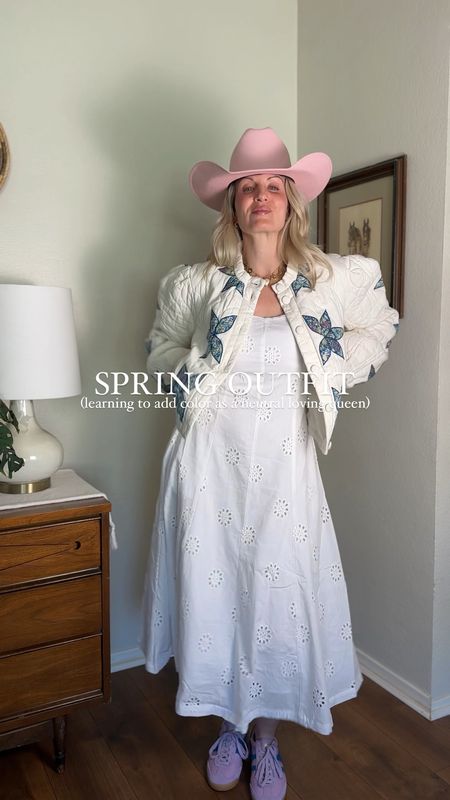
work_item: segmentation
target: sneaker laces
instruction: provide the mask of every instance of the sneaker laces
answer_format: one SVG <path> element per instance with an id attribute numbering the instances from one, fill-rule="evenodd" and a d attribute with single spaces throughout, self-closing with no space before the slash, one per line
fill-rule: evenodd
<path id="1" fill-rule="evenodd" d="M 263 786 L 272 784 L 276 777 L 282 778 L 283 774 L 283 770 L 279 756 L 277 743 L 274 738 L 269 744 L 265 746 L 264 753 L 257 765 L 255 775 L 258 786 Z"/>
<path id="2" fill-rule="evenodd" d="M 242 734 L 235 732 L 224 732 L 213 744 L 209 750 L 209 755 L 215 760 L 217 764 L 224 765 L 228 765 L 232 754 L 237 752 L 242 759 L 246 759 L 249 754 L 247 744 Z"/>

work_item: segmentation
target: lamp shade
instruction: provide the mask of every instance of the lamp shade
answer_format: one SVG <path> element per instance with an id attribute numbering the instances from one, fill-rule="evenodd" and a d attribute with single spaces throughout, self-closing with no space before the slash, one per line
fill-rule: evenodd
<path id="1" fill-rule="evenodd" d="M 58 398 L 76 395 L 82 391 L 72 303 L 71 290 L 66 288 L 26 285 L 0 284 L 0 319 L 1 323 L 0 346 L 0 395 L 4 400 Z"/>

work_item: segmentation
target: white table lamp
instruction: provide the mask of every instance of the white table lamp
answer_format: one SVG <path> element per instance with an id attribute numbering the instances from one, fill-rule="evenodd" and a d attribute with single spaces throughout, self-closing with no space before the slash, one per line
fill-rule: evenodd
<path id="1" fill-rule="evenodd" d="M 18 456 L 24 459 L 25 464 L 10 478 L 0 474 L 0 491 L 18 493 L 38 491 L 49 487 L 51 475 L 63 464 L 63 447 L 57 439 L 38 425 L 34 413 L 33 400 L 68 397 L 80 394 L 81 386 L 79 365 L 71 293 L 70 289 L 29 285 L 0 284 L 0 317 L 2 328 L 0 339 L 0 398 L 10 401 L 10 409 L 15 413 L 19 426 L 19 433 L 13 432 L 13 446 Z"/>

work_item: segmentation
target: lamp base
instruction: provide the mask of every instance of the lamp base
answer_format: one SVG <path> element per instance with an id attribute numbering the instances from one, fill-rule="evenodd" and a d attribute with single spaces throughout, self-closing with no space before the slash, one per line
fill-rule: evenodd
<path id="1" fill-rule="evenodd" d="M 7 483 L 0 480 L 0 493 L 19 494 L 29 494 L 50 488 L 51 484 L 51 478 L 46 478 L 38 481 L 23 483 Z"/>
<path id="2" fill-rule="evenodd" d="M 49 487 L 52 474 L 61 467 L 63 460 L 63 448 L 59 441 L 51 434 L 40 427 L 35 417 L 33 401 L 25 400 L 14 400 L 9 404 L 17 419 L 20 432 L 12 431 L 13 445 L 16 454 L 24 460 L 24 465 L 17 470 L 11 478 L 0 474 L 0 492 L 15 494 L 26 494 L 41 491 Z"/>

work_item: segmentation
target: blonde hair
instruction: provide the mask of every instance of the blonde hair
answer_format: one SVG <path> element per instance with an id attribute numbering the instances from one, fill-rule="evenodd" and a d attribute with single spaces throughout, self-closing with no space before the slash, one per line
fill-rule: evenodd
<path id="1" fill-rule="evenodd" d="M 280 231 L 279 250 L 280 258 L 285 262 L 297 267 L 299 272 L 307 278 L 313 290 L 317 279 L 316 266 L 320 264 L 328 270 L 330 278 L 332 273 L 332 266 L 320 248 L 310 242 L 308 238 L 310 223 L 308 205 L 296 188 L 294 182 L 285 177 L 284 176 L 285 189 L 288 202 L 288 213 L 284 228 Z M 235 213 L 234 203 L 237 181 L 228 185 L 221 213 L 214 227 L 211 239 L 211 249 L 208 255 L 205 270 L 218 266 L 234 267 L 241 253 L 242 236 L 239 228 L 234 225 Z"/>

